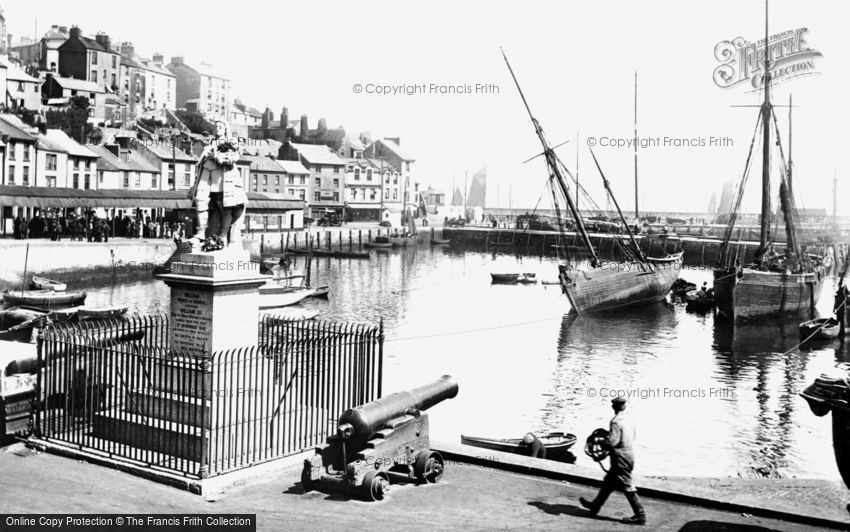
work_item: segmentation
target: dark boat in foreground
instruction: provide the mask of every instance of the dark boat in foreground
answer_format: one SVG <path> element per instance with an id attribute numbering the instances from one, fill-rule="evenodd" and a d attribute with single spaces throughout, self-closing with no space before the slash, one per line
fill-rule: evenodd
<path id="1" fill-rule="evenodd" d="M 16 308 L 4 309 L 0 311 L 0 340 L 28 342 L 32 339 L 33 329 L 41 325 L 45 318 L 46 314 L 41 312 L 26 309 Z"/>
<path id="2" fill-rule="evenodd" d="M 52 290 L 28 290 L 24 291 L 18 290 L 7 290 L 3 295 L 3 300 L 6 305 L 22 305 L 47 309 L 55 307 L 78 305 L 83 304 L 87 296 L 86 291 L 64 292 L 56 292 Z"/>
<path id="3" fill-rule="evenodd" d="M 537 282 L 536 275 L 535 273 L 491 273 L 491 279 L 493 284 L 533 284 Z"/>
<path id="4" fill-rule="evenodd" d="M 715 301 L 713 295 L 708 294 L 699 290 L 690 290 L 685 294 L 686 310 L 694 312 L 707 312 L 711 310 L 715 307 Z"/>
<path id="5" fill-rule="evenodd" d="M 451 243 L 450 240 L 446 239 L 439 239 L 433 238 L 435 239 L 431 239 L 430 243 L 433 245 L 448 245 Z"/>
<path id="6" fill-rule="evenodd" d="M 329 291 L 330 290 L 328 285 L 324 285 L 322 286 L 314 287 L 315 292 L 307 297 L 311 298 L 315 298 L 328 299 Z"/>
<path id="7" fill-rule="evenodd" d="M 810 340 L 823 339 L 828 340 L 837 338 L 840 330 L 840 326 L 838 320 L 833 317 L 821 318 L 807 321 L 799 324 L 799 331 L 801 340 Z"/>
<path id="8" fill-rule="evenodd" d="M 573 434 L 558 432 L 554 432 L 538 437 L 546 450 L 546 459 L 556 461 L 574 461 L 574 456 L 569 450 L 576 442 L 577 438 Z M 461 444 L 497 451 L 523 455 L 527 455 L 527 447 L 522 443 L 522 438 L 498 439 L 461 435 Z"/>

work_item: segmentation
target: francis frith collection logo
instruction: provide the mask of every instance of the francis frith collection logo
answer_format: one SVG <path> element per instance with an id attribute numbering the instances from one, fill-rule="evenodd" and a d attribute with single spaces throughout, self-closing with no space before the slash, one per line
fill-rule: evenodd
<path id="1" fill-rule="evenodd" d="M 715 46 L 714 53 L 716 59 L 722 63 L 715 68 L 713 75 L 715 84 L 722 88 L 729 88 L 743 85 L 752 90 L 762 89 L 764 82 L 764 64 L 765 42 L 764 38 L 754 42 L 748 41 L 741 36 L 734 39 L 722 41 Z M 766 47 L 769 53 L 771 80 L 775 83 L 783 82 L 798 77 L 817 73 L 814 61 L 822 56 L 821 52 L 810 47 L 807 42 L 808 27 L 789 30 L 770 36 Z"/>

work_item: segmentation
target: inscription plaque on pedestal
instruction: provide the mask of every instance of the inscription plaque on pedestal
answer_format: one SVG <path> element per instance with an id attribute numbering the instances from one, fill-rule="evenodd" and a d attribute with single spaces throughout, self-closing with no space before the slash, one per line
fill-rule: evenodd
<path id="1" fill-rule="evenodd" d="M 169 330 L 169 345 L 173 350 L 207 353 L 254 346 L 257 342 L 259 303 L 259 287 L 271 277 L 258 274 L 259 265 L 250 261 L 250 257 L 246 251 L 229 249 L 213 253 L 189 253 L 181 255 L 180 259 L 172 263 L 172 272 L 158 276 L 171 287 L 171 318 Z"/>

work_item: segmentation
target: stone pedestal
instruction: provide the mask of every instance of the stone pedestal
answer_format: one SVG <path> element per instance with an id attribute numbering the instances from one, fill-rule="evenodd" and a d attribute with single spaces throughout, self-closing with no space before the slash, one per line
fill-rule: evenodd
<path id="1" fill-rule="evenodd" d="M 169 345 L 171 349 L 209 354 L 227 349 L 251 347 L 257 345 L 259 297 L 258 288 L 271 277 L 259 274 L 260 263 L 251 262 L 248 251 L 234 247 L 210 253 L 184 253 L 171 264 L 171 273 L 157 276 L 171 288 L 171 320 L 169 330 Z"/>

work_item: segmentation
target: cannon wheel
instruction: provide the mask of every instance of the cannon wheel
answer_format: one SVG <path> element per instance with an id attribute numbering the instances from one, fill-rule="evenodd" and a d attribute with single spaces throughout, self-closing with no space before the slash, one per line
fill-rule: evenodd
<path id="1" fill-rule="evenodd" d="M 416 476 L 422 483 L 437 483 L 442 476 L 444 471 L 444 460 L 438 451 L 423 450 L 417 453 L 415 461 L 414 470 Z"/>
<path id="2" fill-rule="evenodd" d="M 388 476 L 384 472 L 373 470 L 365 474 L 365 476 L 361 488 L 368 498 L 373 501 L 381 501 L 389 491 L 390 484 Z"/>

